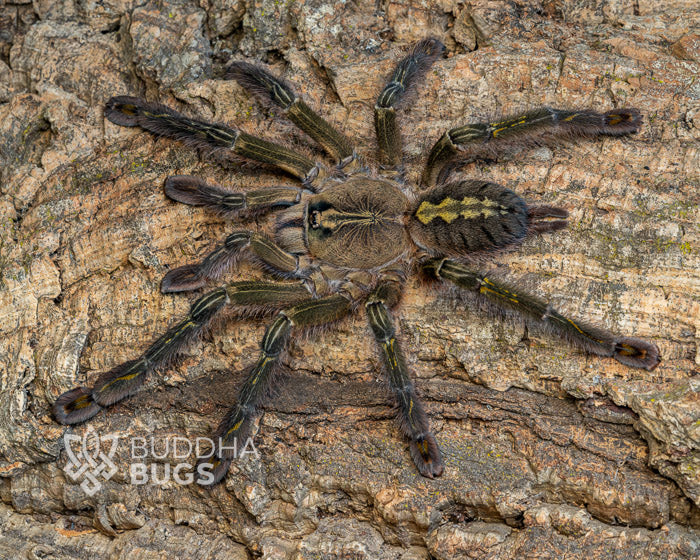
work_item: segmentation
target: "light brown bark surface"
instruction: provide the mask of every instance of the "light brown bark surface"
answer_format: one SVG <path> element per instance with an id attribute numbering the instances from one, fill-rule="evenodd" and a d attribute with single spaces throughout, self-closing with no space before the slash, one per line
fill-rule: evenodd
<path id="1" fill-rule="evenodd" d="M 620 0 L 309 2 L 214 0 L 144 1 L 16 0 L 0 6 L 0 558 L 415 559 L 497 558 L 697 558 L 700 553 L 700 332 L 699 184 L 700 95 L 700 15 L 695 1 Z M 361 315 L 320 336 L 294 339 L 276 393 L 263 408 L 255 440 L 261 458 L 238 460 L 224 483 L 209 492 L 193 485 L 129 484 L 130 449 L 120 446 L 114 459 L 119 471 L 91 497 L 65 475 L 64 428 L 53 420 L 49 407 L 60 393 L 132 358 L 187 311 L 192 295 L 161 295 L 158 284 L 167 269 L 195 260 L 233 228 L 202 210 L 170 202 L 161 191 L 168 175 L 191 174 L 238 189 L 294 182 L 252 164 L 221 166 L 169 140 L 156 140 L 143 131 L 115 126 L 102 117 L 103 103 L 114 94 L 138 95 L 272 139 L 282 139 L 318 159 L 321 153 L 288 123 L 221 76 L 229 60 L 263 61 L 294 83 L 312 105 L 355 140 L 369 162 L 374 157 L 373 103 L 401 48 L 431 34 L 444 41 L 448 50 L 400 112 L 409 180 L 415 181 L 432 143 L 449 127 L 539 106 L 608 108 L 634 105 L 645 115 L 640 134 L 532 150 L 492 163 L 470 164 L 462 173 L 493 180 L 519 192 L 529 201 L 562 205 L 572 213 L 568 230 L 526 242 L 518 251 L 497 257 L 491 267 L 569 313 L 623 334 L 634 334 L 658 343 L 664 361 L 654 372 L 632 369 L 605 358 L 589 356 L 545 334 L 479 314 L 453 293 L 409 282 L 398 320 L 408 360 L 445 457 L 445 475 L 433 481 L 419 477 L 397 428 L 365 320 Z M 266 321 L 247 320 L 220 326 L 175 367 L 153 377 L 142 392 L 69 432 L 116 434 L 125 442 L 134 437 L 208 436 L 218 423 L 255 355 Z M 244 265 L 229 278 L 261 277 Z M 270 220 L 252 221 L 252 229 L 266 230 Z"/>

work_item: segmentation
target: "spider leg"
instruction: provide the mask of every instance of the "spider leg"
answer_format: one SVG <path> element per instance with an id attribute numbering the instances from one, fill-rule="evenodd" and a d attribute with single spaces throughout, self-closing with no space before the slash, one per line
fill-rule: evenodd
<path id="1" fill-rule="evenodd" d="M 262 311 L 283 308 L 309 298 L 309 291 L 302 284 L 250 282 L 235 282 L 206 294 L 193 302 L 188 316 L 156 340 L 138 359 L 126 362 L 101 375 L 93 388 L 78 387 L 59 395 L 53 406 L 54 417 L 62 424 L 74 424 L 88 420 L 104 407 L 111 405 L 135 393 L 143 383 L 150 372 L 167 366 L 184 347 L 198 337 L 201 332 L 226 303 L 248 310 Z"/>
<path id="2" fill-rule="evenodd" d="M 527 207 L 528 218 L 529 222 L 527 230 L 528 235 L 547 233 L 563 229 L 569 224 L 566 220 L 568 216 L 568 211 L 562 208 L 549 205 L 535 205 Z"/>
<path id="3" fill-rule="evenodd" d="M 436 142 L 429 155 L 422 177 L 422 186 L 431 188 L 441 181 L 445 166 L 461 152 L 467 158 L 477 158 L 495 154 L 506 148 L 523 144 L 527 146 L 549 143 L 560 138 L 594 137 L 600 135 L 618 136 L 636 132 L 640 127 L 642 118 L 638 110 L 633 108 L 616 109 L 603 113 L 586 110 L 568 111 L 544 107 L 496 122 L 472 123 L 449 130 Z"/>
<path id="4" fill-rule="evenodd" d="M 194 290 L 202 287 L 210 280 L 217 279 L 234 265 L 243 251 L 247 251 L 251 256 L 271 271 L 283 277 L 296 277 L 300 275 L 299 264 L 299 257 L 282 249 L 266 236 L 250 231 L 243 230 L 231 233 L 222 244 L 198 263 L 181 266 L 170 271 L 163 277 L 160 290 L 164 293 Z"/>
<path id="5" fill-rule="evenodd" d="M 337 160 L 339 168 L 344 168 L 355 160 L 355 150 L 349 139 L 339 132 L 305 103 L 303 99 L 298 96 L 287 82 L 273 75 L 261 67 L 245 62 L 234 62 L 229 66 L 226 77 L 233 79 L 240 85 L 247 90 L 282 108 L 285 114 L 293 123 L 317 142 L 333 157 Z"/>
<path id="6" fill-rule="evenodd" d="M 493 281 L 483 274 L 461 263 L 449 259 L 435 258 L 427 261 L 423 266 L 423 270 L 433 277 L 447 280 L 466 290 L 477 292 L 498 306 L 512 309 L 520 313 L 537 325 L 544 327 L 550 330 L 593 354 L 611 357 L 628 366 L 653 370 L 660 362 L 659 350 L 654 344 L 637 338 L 619 336 L 602 329 L 579 322 L 562 315 L 546 302 L 536 297 L 518 292 L 511 287 Z"/>
<path id="7" fill-rule="evenodd" d="M 429 478 L 440 477 L 444 469 L 440 451 L 435 438 L 429 427 L 429 423 L 421 402 L 415 393 L 401 349 L 397 340 L 395 330 L 388 307 L 398 302 L 400 286 L 394 282 L 387 282 L 379 285 L 367 300 L 366 307 L 370 324 L 382 356 L 390 390 L 396 399 L 397 407 L 397 419 L 402 432 L 409 439 L 411 455 L 420 473 Z"/>
<path id="8" fill-rule="evenodd" d="M 78 387 L 59 396 L 53 407 L 55 417 L 61 424 L 70 424 L 82 422 L 94 416 L 102 407 L 111 405 L 136 392 L 145 380 L 147 374 L 158 366 L 168 363 L 184 346 L 187 342 L 198 336 L 202 329 L 225 304 L 227 298 L 226 289 L 220 288 L 202 296 L 193 303 L 189 313 L 185 319 L 170 329 L 150 346 L 140 358 L 126 362 L 101 375 L 92 389 Z"/>
<path id="9" fill-rule="evenodd" d="M 379 95 L 374 108 L 376 134 L 380 150 L 380 156 L 384 164 L 395 168 L 400 163 L 402 154 L 402 145 L 400 133 L 396 120 L 395 107 L 407 92 L 425 73 L 433 63 L 443 52 L 444 46 L 440 41 L 434 38 L 426 38 L 416 44 L 409 55 L 402 59 L 395 68 L 387 84 Z"/>
<path id="10" fill-rule="evenodd" d="M 213 435 L 215 446 L 212 457 L 201 462 L 210 464 L 213 481 L 199 481 L 203 486 L 217 483 L 224 477 L 232 460 L 231 451 L 237 443 L 248 437 L 256 409 L 267 394 L 276 366 L 289 338 L 292 328 L 305 328 L 327 324 L 342 318 L 353 309 L 350 300 L 342 295 L 337 294 L 321 298 L 307 300 L 280 312 L 266 330 L 262 340 L 260 356 L 239 391 L 236 403 L 228 412 Z"/>
<path id="11" fill-rule="evenodd" d="M 109 99 L 105 106 L 105 115 L 111 122 L 123 126 L 138 126 L 156 135 L 174 138 L 194 147 L 215 150 L 231 150 L 234 154 L 257 161 L 273 165 L 288 172 L 301 180 L 304 184 L 311 185 L 318 176 L 320 170 L 319 166 L 301 154 L 287 148 L 222 124 L 213 124 L 205 121 L 189 118 L 166 106 L 147 102 L 138 98 L 126 96 L 117 96 Z"/>
<path id="12" fill-rule="evenodd" d="M 173 200 L 189 205 L 205 207 L 226 218 L 231 218 L 242 212 L 252 212 L 257 213 L 266 211 L 276 207 L 292 206 L 300 201 L 302 190 L 298 188 L 281 186 L 265 188 L 244 193 L 237 193 L 216 185 L 210 185 L 197 177 L 181 175 L 167 177 L 164 187 L 166 195 Z"/>

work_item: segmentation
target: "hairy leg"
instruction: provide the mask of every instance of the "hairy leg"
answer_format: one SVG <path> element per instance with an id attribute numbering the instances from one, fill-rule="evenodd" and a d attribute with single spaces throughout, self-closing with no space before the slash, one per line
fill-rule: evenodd
<path id="1" fill-rule="evenodd" d="M 439 139 L 430 152 L 422 177 L 422 186 L 431 187 L 439 182 L 444 168 L 458 155 L 468 159 L 488 156 L 513 146 L 523 145 L 528 146 L 550 143 L 560 138 L 580 138 L 604 135 L 616 136 L 629 134 L 638 131 L 642 118 L 637 109 L 631 108 L 617 109 L 602 113 L 585 110 L 571 111 L 559 110 L 545 107 L 496 122 L 472 123 L 449 130 Z"/>
<path id="2" fill-rule="evenodd" d="M 310 292 L 300 284 L 285 283 L 235 282 L 223 288 L 219 288 L 202 296 L 193 303 L 187 316 L 158 339 L 137 359 L 126 362 L 101 375 L 92 388 L 78 387 L 60 395 L 54 403 L 53 410 L 55 418 L 62 424 L 80 423 L 94 416 L 104 407 L 109 406 L 135 393 L 143 383 L 150 372 L 165 367 L 190 343 L 197 338 L 202 331 L 227 303 L 241 308 L 262 311 L 287 307 L 308 298 Z"/>
<path id="3" fill-rule="evenodd" d="M 415 392 L 395 331 L 388 308 L 398 301 L 400 286 L 392 281 L 380 285 L 369 298 L 366 304 L 368 318 L 377 343 L 380 349 L 389 386 L 397 405 L 397 419 L 402 432 L 409 439 L 411 455 L 420 473 L 424 476 L 430 478 L 441 476 L 444 469 L 440 451 L 434 436 L 430 430 L 429 423 L 421 402 Z"/>
<path id="4" fill-rule="evenodd" d="M 210 465 L 213 480 L 199 482 L 204 485 L 216 484 L 224 477 L 233 458 L 229 452 L 249 436 L 251 424 L 257 408 L 268 393 L 272 377 L 293 328 L 305 328 L 327 324 L 342 318 L 352 310 L 350 299 L 338 294 L 318 299 L 310 299 L 280 312 L 266 330 L 260 345 L 260 356 L 241 387 L 235 404 L 228 412 L 218 427 L 213 437 L 215 444 L 212 457 L 201 461 Z"/>
<path id="5" fill-rule="evenodd" d="M 620 336 L 569 318 L 561 314 L 545 301 L 495 281 L 465 265 L 449 259 L 436 258 L 426 261 L 423 268 L 425 272 L 436 278 L 445 279 L 464 289 L 478 293 L 497 305 L 515 310 L 537 325 L 550 329 L 560 336 L 581 347 L 588 352 L 602 356 L 612 357 L 625 365 L 650 370 L 654 369 L 660 361 L 658 348 L 653 344 L 637 338 Z"/>
<path id="6" fill-rule="evenodd" d="M 437 58 L 442 54 L 444 47 L 441 42 L 433 38 L 427 38 L 417 43 L 413 48 L 410 54 L 401 60 L 394 70 L 387 84 L 379 95 L 374 108 L 375 120 L 375 129 L 380 151 L 380 155 L 384 164 L 394 167 L 400 164 L 402 153 L 402 145 L 400 133 L 396 119 L 395 108 L 407 92 L 425 73 Z"/>
<path id="7" fill-rule="evenodd" d="M 295 187 L 269 187 L 244 193 L 233 192 L 223 187 L 208 184 L 200 178 L 182 175 L 177 175 L 166 178 L 164 189 L 167 196 L 174 200 L 185 204 L 204 207 L 225 218 L 231 219 L 243 212 L 258 213 L 264 212 L 277 207 L 287 207 L 298 203 L 301 197 L 302 190 Z"/>
<path id="8" fill-rule="evenodd" d="M 569 224 L 566 219 L 568 216 L 568 211 L 562 208 L 548 205 L 536 205 L 527 207 L 528 219 L 528 226 L 527 230 L 528 234 L 539 234 L 552 232 L 563 229 Z"/>
<path id="9" fill-rule="evenodd" d="M 112 122 L 121 126 L 140 127 L 156 135 L 174 138 L 194 147 L 212 150 L 229 150 L 236 155 L 264 163 L 270 164 L 284 170 L 298 178 L 307 185 L 311 185 L 318 176 L 320 167 L 301 154 L 282 146 L 262 139 L 222 124 L 214 124 L 187 117 L 168 107 L 159 104 L 149 103 L 139 98 L 123 96 L 109 98 L 105 107 L 105 116 Z"/>
<path id="10" fill-rule="evenodd" d="M 217 279 L 234 265 L 245 251 L 266 268 L 282 277 L 296 277 L 300 274 L 298 257 L 285 251 L 268 238 L 260 234 L 244 230 L 231 233 L 222 244 L 198 263 L 181 266 L 170 271 L 164 276 L 161 285 L 162 293 L 196 290 L 204 286 L 208 281 Z"/>
<path id="11" fill-rule="evenodd" d="M 298 96 L 287 82 L 273 75 L 262 67 L 244 62 L 234 62 L 228 67 L 227 77 L 235 80 L 243 87 L 249 91 L 282 108 L 286 116 L 297 126 L 315 140 L 333 157 L 337 160 L 339 167 L 343 168 L 350 164 L 355 158 L 355 152 L 352 144 L 348 139 L 314 111 Z"/>

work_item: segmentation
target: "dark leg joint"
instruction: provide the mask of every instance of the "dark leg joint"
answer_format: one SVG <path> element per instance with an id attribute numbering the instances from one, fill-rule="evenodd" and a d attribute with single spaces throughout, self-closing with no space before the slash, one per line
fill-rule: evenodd
<path id="1" fill-rule="evenodd" d="M 292 327 L 292 323 L 289 318 L 282 314 L 279 314 L 272 324 L 267 329 L 261 344 L 261 348 L 266 358 L 276 358 L 281 353 L 285 346 Z"/>
<path id="2" fill-rule="evenodd" d="M 395 336 L 395 330 L 385 306 L 380 302 L 375 302 L 373 303 L 368 303 L 366 306 L 368 316 L 372 330 L 376 339 L 381 344 L 385 344 Z"/>
<path id="3" fill-rule="evenodd" d="M 197 300 L 192 304 L 189 316 L 195 323 L 202 324 L 210 320 L 227 302 L 227 293 L 225 288 L 220 288 L 206 294 Z"/>

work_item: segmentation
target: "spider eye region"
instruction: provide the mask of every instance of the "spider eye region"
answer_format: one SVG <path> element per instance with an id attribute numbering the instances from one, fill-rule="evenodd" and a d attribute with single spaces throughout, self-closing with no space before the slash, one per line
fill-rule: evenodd
<path id="1" fill-rule="evenodd" d="M 322 213 L 317 210 L 310 210 L 309 215 L 309 226 L 313 229 L 319 229 L 322 225 Z"/>
<path id="2" fill-rule="evenodd" d="M 308 213 L 308 223 L 310 228 L 316 230 L 321 230 L 322 235 L 328 237 L 337 233 L 346 228 L 351 229 L 358 226 L 375 224 L 381 217 L 377 213 L 370 210 L 361 209 L 353 210 L 340 209 L 327 205 L 323 210 L 310 206 Z"/>
<path id="3" fill-rule="evenodd" d="M 312 229 L 316 230 L 323 229 L 325 235 L 330 235 L 332 231 L 330 216 L 336 212 L 332 205 L 325 201 L 316 201 L 309 204 L 308 211 L 308 226 Z M 324 222 L 324 213 L 326 219 Z"/>

